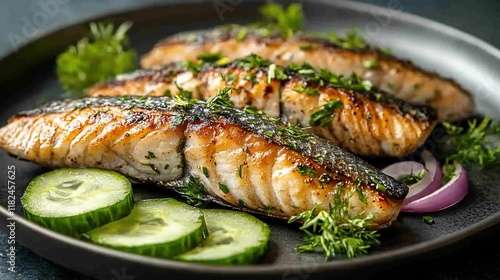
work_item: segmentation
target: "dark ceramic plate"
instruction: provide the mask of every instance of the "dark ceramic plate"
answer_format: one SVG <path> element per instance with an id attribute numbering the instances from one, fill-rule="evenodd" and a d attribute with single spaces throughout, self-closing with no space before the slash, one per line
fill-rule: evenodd
<path id="1" fill-rule="evenodd" d="M 34 164 L 14 159 L 1 150 L 0 161 L 5 166 L 15 165 L 17 241 L 44 257 L 73 270 L 104 279 L 137 279 L 162 275 L 204 278 L 256 278 L 306 279 L 313 276 L 325 277 L 367 275 L 375 271 L 386 270 L 418 258 L 422 259 L 456 247 L 462 242 L 498 226 L 500 219 L 500 169 L 470 171 L 470 193 L 462 202 L 446 210 L 433 214 L 435 225 L 427 225 L 421 221 L 421 215 L 401 214 L 398 222 L 388 229 L 382 231 L 382 246 L 367 256 L 349 260 L 341 259 L 325 263 L 320 255 L 310 254 L 296 254 L 293 248 L 300 243 L 301 234 L 297 229 L 282 222 L 267 220 L 272 230 L 270 249 L 259 265 L 247 266 L 220 267 L 190 264 L 129 254 L 93 245 L 52 232 L 23 219 L 19 199 L 30 179 L 46 170 Z M 494 90 L 500 87 L 500 52 L 487 44 L 464 33 L 428 20 L 367 5 L 326 1 L 304 1 L 304 8 L 308 19 L 307 28 L 317 30 L 335 29 L 341 32 L 356 25 L 373 44 L 390 47 L 397 56 L 411 59 L 424 68 L 433 69 L 442 75 L 452 77 L 474 93 L 478 102 L 478 113 L 491 115 L 499 120 L 500 94 Z M 89 22 L 104 19 L 119 22 L 129 20 L 135 22 L 130 34 L 133 47 L 143 53 L 149 50 L 156 41 L 165 36 L 180 31 L 206 28 L 226 22 L 246 22 L 254 20 L 259 2 L 221 1 L 228 5 L 239 4 L 222 13 L 214 8 L 214 1 L 204 2 L 191 1 L 177 1 L 167 6 L 148 6 L 93 18 L 81 23 L 47 33 L 0 60 L 2 91 L 8 93 L 0 113 L 0 120 L 3 125 L 11 115 L 20 110 L 33 107 L 43 99 L 60 97 L 61 90 L 54 74 L 54 57 L 84 35 Z M 7 171 L 0 174 L 2 185 L 0 213 L 3 221 L 10 216 L 7 210 Z M 144 187 L 137 187 L 134 191 L 143 198 L 174 194 Z M 432 150 L 439 138 L 433 137 L 426 145 Z M 124 273 L 137 278 L 124 278 Z"/>

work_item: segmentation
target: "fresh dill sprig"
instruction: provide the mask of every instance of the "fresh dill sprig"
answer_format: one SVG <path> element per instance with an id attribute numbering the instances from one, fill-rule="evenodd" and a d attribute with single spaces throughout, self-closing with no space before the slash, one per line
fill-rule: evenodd
<path id="1" fill-rule="evenodd" d="M 127 21 L 118 27 L 115 32 L 113 24 L 93 23 L 90 24 L 90 36 L 82 39 L 58 56 L 56 62 L 57 66 L 56 71 L 59 81 L 65 90 L 75 92 L 82 92 L 96 83 L 104 81 L 112 77 L 135 69 L 136 65 L 137 55 L 135 51 L 129 48 L 129 44 L 126 32 L 131 28 L 132 24 Z"/>
<path id="2" fill-rule="evenodd" d="M 445 128 L 449 138 L 448 141 L 449 146 L 446 155 L 445 165 L 451 165 L 458 163 L 467 166 L 477 165 L 480 167 L 486 167 L 498 165 L 500 164 L 500 135 L 500 124 L 491 120 L 488 115 L 480 122 L 476 119 L 468 121 L 466 128 L 445 122 L 442 123 Z"/>
<path id="3" fill-rule="evenodd" d="M 198 206 L 202 204 L 204 197 L 204 192 L 205 188 L 203 184 L 197 180 L 194 176 L 190 176 L 188 181 L 186 185 L 182 188 L 182 196 L 186 198 L 188 203 L 195 206 Z"/>
<path id="4" fill-rule="evenodd" d="M 318 204 L 311 209 L 289 219 L 289 223 L 299 221 L 304 224 L 299 228 L 306 233 L 304 243 L 296 248 L 296 252 L 314 252 L 320 249 L 323 253 L 326 260 L 330 260 L 335 257 L 341 255 L 351 258 L 367 254 L 368 250 L 380 244 L 379 235 L 376 231 L 367 229 L 372 223 L 373 216 L 362 217 L 363 213 L 351 218 L 348 213 L 349 206 L 348 203 L 349 196 L 343 197 L 343 192 L 340 191 L 335 194 L 333 203 L 329 205 L 329 211 L 321 210 L 317 210 Z"/>
<path id="5" fill-rule="evenodd" d="M 230 99 L 228 92 L 229 92 L 234 88 L 227 86 L 224 87 L 224 88 L 218 91 L 217 95 L 214 96 L 208 99 L 206 102 L 207 107 L 211 108 L 215 106 L 216 105 L 220 106 L 233 107 L 234 105 L 232 101 Z"/>

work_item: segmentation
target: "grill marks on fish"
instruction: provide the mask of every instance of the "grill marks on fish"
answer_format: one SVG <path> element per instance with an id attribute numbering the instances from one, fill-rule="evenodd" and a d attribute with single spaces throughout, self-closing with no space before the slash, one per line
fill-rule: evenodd
<path id="1" fill-rule="evenodd" d="M 179 179 L 183 173 L 182 166 L 182 157 L 180 153 L 173 153 L 179 144 L 183 129 L 182 126 L 172 127 L 169 121 L 174 117 L 165 112 L 158 114 L 151 114 L 140 110 L 128 111 L 113 107 L 96 107 L 94 108 L 85 108 L 54 114 L 42 114 L 31 117 L 25 116 L 16 117 L 10 122 L 16 125 L 6 125 L 2 130 L 1 142 L 3 147 L 8 146 L 8 151 L 24 159 L 37 162 L 43 165 L 53 167 L 94 167 L 114 170 L 135 177 L 149 178 L 156 181 L 168 181 Z M 165 171 L 162 162 L 168 162 L 171 167 Z M 162 172 L 156 171 L 162 168 Z"/>
<path id="2" fill-rule="evenodd" d="M 194 99 L 206 100 L 216 95 L 219 90 L 226 86 L 231 86 L 234 90 L 231 94 L 231 100 L 236 108 L 242 108 L 248 105 L 251 105 L 275 118 L 280 117 L 280 81 L 276 80 L 267 83 L 267 72 L 260 68 L 256 68 L 246 71 L 234 65 L 225 67 L 212 67 L 204 69 L 199 73 L 195 73 L 183 67 L 180 64 L 176 63 L 159 70 L 142 70 L 126 75 L 122 78 L 116 81 L 97 85 L 89 90 L 88 95 L 96 97 L 103 96 L 123 96 L 127 95 L 146 96 L 171 96 L 180 94 L 180 89 L 191 92 Z"/>
<path id="3" fill-rule="evenodd" d="M 166 98 L 149 98 L 144 100 L 121 100 L 117 98 L 90 98 L 74 101 L 57 101 L 38 109 L 21 113 L 11 119 L 7 125 L 0 129 L 0 146 L 12 155 L 50 167 L 94 167 L 118 171 L 136 181 L 156 184 L 182 192 L 182 187 L 175 187 L 188 176 L 193 176 L 203 183 L 206 194 L 216 201 L 249 211 L 284 218 L 288 218 L 321 203 L 322 209 L 326 209 L 336 193 L 341 190 L 350 196 L 350 214 L 355 215 L 362 213 L 375 215 L 376 227 L 388 226 L 397 216 L 409 188 L 347 152 L 313 135 L 299 140 L 276 134 L 276 130 L 284 125 L 263 116 L 246 114 L 240 111 L 225 107 L 208 108 L 204 103 L 182 108 L 172 103 Z M 304 174 L 299 171 L 299 166 L 308 166 L 313 173 Z M 265 138 L 262 134 L 262 129 L 275 132 L 274 136 Z M 375 182 L 385 185 L 386 191 L 378 190 Z M 295 150 L 284 144 L 287 140 L 294 143 Z M 363 203 L 357 187 L 368 199 Z"/>
<path id="4" fill-rule="evenodd" d="M 194 73 L 175 63 L 157 70 L 143 70 L 136 72 L 121 80 L 98 85 L 89 91 L 89 96 L 118 96 L 123 95 L 158 96 L 179 94 L 179 88 L 193 92 L 193 98 L 205 100 L 217 94 L 218 90 L 230 85 L 234 89 L 229 93 L 231 100 L 238 109 L 251 105 L 275 118 L 281 117 L 282 121 L 294 124 L 299 123 L 304 127 L 310 127 L 310 117 L 329 101 L 341 100 L 343 107 L 335 111 L 335 116 L 331 123 L 323 127 L 314 125 L 310 131 L 358 155 L 373 156 L 404 156 L 413 152 L 424 143 L 437 123 L 433 110 L 424 106 L 415 106 L 390 97 L 381 92 L 376 96 L 371 92 L 357 92 L 330 85 L 320 86 L 316 83 L 306 81 L 303 77 L 287 69 L 288 78 L 284 80 L 273 79 L 268 83 L 268 68 L 258 67 L 246 70 L 238 66 L 238 61 L 223 66 L 205 65 L 202 71 Z M 300 88 L 308 88 L 318 94 L 314 95 L 296 91 Z"/>
<path id="5" fill-rule="evenodd" d="M 349 76 L 353 72 L 365 79 L 370 81 L 376 86 L 392 94 L 398 98 L 412 103 L 429 105 L 437 111 L 440 120 L 449 121 L 454 121 L 466 118 L 473 114 L 475 110 L 475 103 L 471 94 L 453 80 L 441 77 L 437 74 L 418 68 L 409 61 L 401 60 L 372 48 L 354 49 L 344 49 L 326 40 L 312 37 L 307 35 L 298 35 L 288 39 L 284 39 L 278 36 L 265 37 L 250 29 L 244 39 L 238 38 L 238 29 L 230 28 L 218 28 L 210 31 L 183 33 L 169 37 L 161 41 L 147 54 L 141 59 L 142 68 L 154 68 L 174 62 L 188 60 L 195 61 L 199 55 L 206 53 L 218 53 L 232 60 L 254 53 L 281 65 L 308 62 L 314 67 L 328 69 L 335 73 Z M 364 64 L 371 61 L 376 61 L 376 67 L 365 67 Z M 315 46 L 312 48 L 304 48 L 304 46 Z"/>

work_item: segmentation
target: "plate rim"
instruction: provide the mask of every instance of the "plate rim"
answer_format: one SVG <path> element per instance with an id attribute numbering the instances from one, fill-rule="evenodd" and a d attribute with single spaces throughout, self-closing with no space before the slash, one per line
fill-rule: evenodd
<path id="1" fill-rule="evenodd" d="M 160 267 L 166 270 L 173 269 L 185 269 L 199 273 L 234 274 L 258 275 L 264 273 L 280 274 L 297 270 L 297 265 L 289 264 L 260 264 L 249 266 L 214 266 L 163 259 L 133 254 L 96 245 L 57 233 L 29 221 L 17 214 L 12 215 L 4 206 L 0 204 L 0 214 L 3 218 L 14 217 L 21 225 L 47 237 L 84 250 L 102 253 L 110 257 L 150 266 Z M 396 258 L 400 261 L 405 260 L 450 246 L 500 224 L 500 212 L 497 212 L 482 220 L 457 231 L 426 241 L 391 250 L 352 259 L 343 259 L 330 262 L 316 263 L 312 264 L 308 263 L 301 264 L 300 268 L 314 267 L 314 273 L 333 271 L 342 271 L 385 263 Z M 374 11 L 379 12 L 390 11 L 391 15 L 398 20 L 411 23 L 466 42 L 486 52 L 500 61 L 500 49 L 481 39 L 451 26 L 420 16 L 366 3 L 337 0 L 332 1 L 326 0 L 312 0 L 311 2 L 348 9 L 362 13 L 370 14 Z M 52 34 L 97 20 L 121 15 L 143 9 L 188 4 L 203 4 L 210 0 L 172 0 L 168 2 L 154 2 L 134 5 L 126 8 L 116 8 L 88 16 L 82 17 L 77 20 L 55 26 L 38 33 L 26 41 L 16 49 L 12 49 L 0 54 L 0 61 L 14 55 L 22 49 L 27 47 L 31 44 Z M 263 2 L 252 0 L 246 3 Z M 6 233 L 6 229 L 2 227 L 2 231 Z"/>

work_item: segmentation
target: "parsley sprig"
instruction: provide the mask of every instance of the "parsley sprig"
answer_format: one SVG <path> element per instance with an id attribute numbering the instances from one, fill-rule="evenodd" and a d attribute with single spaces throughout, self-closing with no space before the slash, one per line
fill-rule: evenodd
<path id="1" fill-rule="evenodd" d="M 63 88 L 68 91 L 77 92 L 82 92 L 94 84 L 108 79 L 112 77 L 135 69 L 137 56 L 136 52 L 129 48 L 129 42 L 126 33 L 133 25 L 126 21 L 115 30 L 113 24 L 93 23 L 90 24 L 90 36 L 82 39 L 58 56 L 56 61 L 57 67 L 56 72 L 59 80 Z"/>
<path id="2" fill-rule="evenodd" d="M 329 125 L 333 120 L 335 116 L 334 111 L 342 108 L 342 102 L 337 99 L 333 99 L 322 105 L 318 107 L 322 108 L 318 110 L 311 115 L 310 121 L 310 125 L 313 126 L 318 126 L 325 127 Z"/>
<path id="3" fill-rule="evenodd" d="M 317 209 L 318 205 L 309 210 L 289 219 L 289 223 L 299 221 L 304 223 L 300 228 L 305 234 L 304 243 L 296 248 L 296 252 L 313 252 L 321 249 L 325 257 L 325 260 L 329 260 L 339 255 L 344 255 L 351 258 L 367 254 L 369 249 L 379 245 L 379 234 L 375 231 L 366 229 L 372 224 L 373 216 L 363 217 L 361 213 L 355 217 L 350 217 L 348 213 L 349 206 L 348 203 L 349 196 L 342 197 L 343 192 L 336 192 L 333 203 L 329 205 L 329 211 L 321 210 Z"/>
<path id="4" fill-rule="evenodd" d="M 263 21 L 254 25 L 260 26 L 263 32 L 267 31 L 271 33 L 275 31 L 280 31 L 281 35 L 288 38 L 298 31 L 302 30 L 304 21 L 304 16 L 301 4 L 295 3 L 291 4 L 286 8 L 278 4 L 274 3 L 267 3 L 260 8 L 260 12 L 263 17 Z"/>

